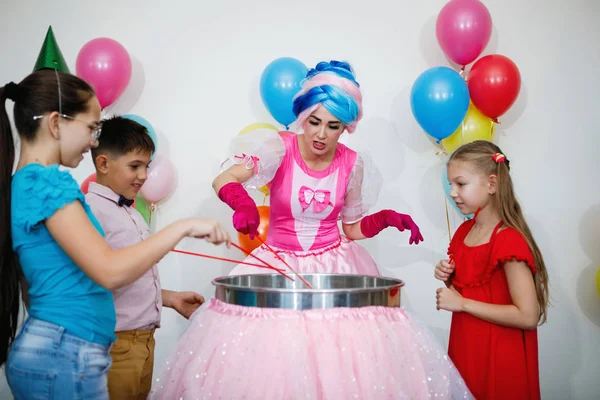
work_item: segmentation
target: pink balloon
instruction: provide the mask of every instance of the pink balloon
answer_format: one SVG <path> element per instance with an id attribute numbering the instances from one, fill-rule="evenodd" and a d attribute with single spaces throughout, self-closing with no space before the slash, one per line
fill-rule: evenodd
<path id="1" fill-rule="evenodd" d="M 451 0 L 443 7 L 438 16 L 436 23 L 436 33 L 437 39 L 443 51 L 451 60 L 460 65 L 464 66 L 474 61 L 483 51 L 487 45 L 490 39 L 492 30 L 492 21 L 490 13 L 484 4 L 478 0 Z"/>
<path id="2" fill-rule="evenodd" d="M 163 199 L 166 195 L 170 193 L 174 186 L 175 182 L 175 169 L 172 163 L 167 158 L 157 155 L 151 163 L 148 169 L 148 176 L 146 181 L 140 191 L 144 199 L 152 203 L 155 203 Z"/>
<path id="3" fill-rule="evenodd" d="M 121 44 L 114 40 L 109 38 L 98 38 L 90 41 L 84 45 L 77 56 L 76 65 L 76 71 L 77 75 L 89 83 L 95 90 L 102 109 L 115 102 L 119 96 L 123 93 L 130 81 L 132 70 L 132 65 L 131 60 L 127 51 Z"/>

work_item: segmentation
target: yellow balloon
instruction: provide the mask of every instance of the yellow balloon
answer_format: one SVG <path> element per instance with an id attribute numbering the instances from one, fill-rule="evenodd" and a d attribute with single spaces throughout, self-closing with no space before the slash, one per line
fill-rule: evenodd
<path id="1" fill-rule="evenodd" d="M 279 129 L 272 125 L 267 123 L 257 122 L 259 123 L 255 123 L 248 125 L 241 130 L 238 134 L 238 135 L 242 135 L 249 132 L 259 129 L 270 129 L 275 131 L 279 131 Z"/>
<path id="2" fill-rule="evenodd" d="M 265 186 L 262 187 L 258 189 L 261 192 L 266 196 L 269 196 L 270 192 L 270 191 L 266 184 Z"/>
<path id="3" fill-rule="evenodd" d="M 447 153 L 452 153 L 459 147 L 464 144 L 472 142 L 476 140 L 481 140 L 492 141 L 495 129 L 495 123 L 489 118 L 482 113 L 471 103 L 470 104 L 467 113 L 462 123 L 453 134 L 441 141 L 444 149 Z"/>
<path id="4" fill-rule="evenodd" d="M 596 288 L 598 296 L 600 297 L 600 267 L 597 271 L 596 276 Z"/>

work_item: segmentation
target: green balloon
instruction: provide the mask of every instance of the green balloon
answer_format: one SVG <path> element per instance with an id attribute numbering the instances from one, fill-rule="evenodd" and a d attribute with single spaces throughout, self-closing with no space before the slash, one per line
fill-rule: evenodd
<path id="1" fill-rule="evenodd" d="M 136 198 L 136 207 L 135 205 L 136 210 L 138 210 L 143 217 L 147 224 L 150 224 L 150 206 L 146 200 L 140 195 L 139 194 Z"/>

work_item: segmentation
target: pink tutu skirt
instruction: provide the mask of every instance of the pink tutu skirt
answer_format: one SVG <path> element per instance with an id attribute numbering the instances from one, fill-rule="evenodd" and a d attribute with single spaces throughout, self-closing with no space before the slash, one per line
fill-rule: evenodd
<path id="1" fill-rule="evenodd" d="M 371 276 L 382 276 L 375 262 L 366 249 L 342 235 L 337 242 L 325 248 L 313 251 L 296 251 L 284 250 L 271 246 L 274 251 L 298 273 L 322 273 L 355 274 Z M 291 273 L 283 262 L 263 244 L 251 253 L 274 267 L 282 269 L 287 273 Z M 231 271 L 230 275 L 240 275 L 265 273 L 270 274 L 274 272 L 272 269 L 256 267 L 240 264 Z M 256 258 L 250 256 L 244 261 L 255 264 L 261 264 Z"/>
<path id="2" fill-rule="evenodd" d="M 277 399 L 469 399 L 473 398 L 452 362 L 431 333 L 422 325 L 408 316 L 403 308 L 382 307 L 342 308 L 302 311 L 238 306 L 211 299 L 192 316 L 190 324 L 167 363 L 164 373 L 154 380 L 150 399 Z"/>

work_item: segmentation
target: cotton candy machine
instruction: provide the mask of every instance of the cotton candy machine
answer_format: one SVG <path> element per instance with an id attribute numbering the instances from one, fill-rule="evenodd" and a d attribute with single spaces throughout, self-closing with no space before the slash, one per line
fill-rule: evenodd
<path id="1" fill-rule="evenodd" d="M 473 398 L 445 351 L 422 323 L 413 320 L 400 305 L 400 292 L 405 283 L 401 280 L 382 277 L 344 274 L 301 274 L 302 278 L 313 288 L 308 288 L 297 275 L 290 274 L 294 282 L 279 274 L 232 275 L 214 279 L 215 295 L 191 317 L 188 329 L 181 337 L 163 375 L 156 379 L 151 398 L 161 400 L 207 398 L 239 398 L 268 400 L 291 399 L 422 399 L 441 398 L 451 400 Z"/>
<path id="2" fill-rule="evenodd" d="M 301 274 L 302 278 L 311 285 L 312 289 L 307 287 L 298 277 L 292 274 L 293 281 L 279 274 L 253 274 L 251 275 L 236 275 L 217 278 L 211 282 L 216 286 L 215 296 L 218 300 L 230 304 L 253 307 L 289 309 L 297 310 L 324 309 L 343 307 L 362 307 L 373 306 L 400 307 L 400 291 L 404 284 L 402 280 L 382 277 L 344 274 Z"/>

